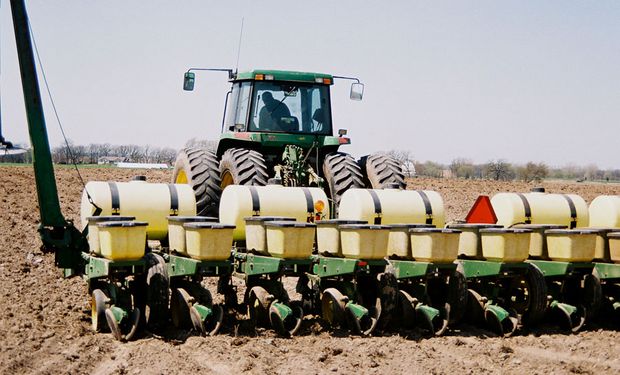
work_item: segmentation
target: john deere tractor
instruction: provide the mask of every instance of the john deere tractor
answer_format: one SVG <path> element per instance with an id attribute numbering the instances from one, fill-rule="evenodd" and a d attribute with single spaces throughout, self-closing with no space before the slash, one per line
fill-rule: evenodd
<path id="1" fill-rule="evenodd" d="M 333 76 L 327 74 L 270 70 L 256 70 L 239 74 L 227 69 L 190 69 L 184 75 L 184 90 L 193 91 L 196 70 L 227 71 L 233 88 L 227 93 L 221 135 L 216 149 L 186 148 L 177 155 L 172 182 L 190 184 L 195 191 L 198 215 L 217 216 L 220 194 L 225 187 L 232 184 L 247 185 L 266 185 L 269 179 L 274 179 L 285 186 L 316 186 L 324 188 L 336 209 L 342 194 L 349 188 L 380 188 L 397 185 L 404 189 L 405 181 L 399 164 L 390 157 L 381 154 L 367 155 L 356 161 L 351 155 L 339 151 L 340 145 L 351 144 L 345 129 L 341 129 L 334 135 L 331 110 L 330 89 L 336 79 L 352 80 L 350 99 L 361 101 L 364 87 L 357 78 Z"/>

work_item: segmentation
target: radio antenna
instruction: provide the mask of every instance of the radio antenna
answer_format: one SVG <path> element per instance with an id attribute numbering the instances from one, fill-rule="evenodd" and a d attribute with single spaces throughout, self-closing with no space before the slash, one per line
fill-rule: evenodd
<path id="1" fill-rule="evenodd" d="M 242 17 L 241 27 L 238 45 L 237 58 L 235 72 L 236 74 L 238 71 L 238 70 L 240 55 L 242 41 L 244 22 L 244 17 Z"/>

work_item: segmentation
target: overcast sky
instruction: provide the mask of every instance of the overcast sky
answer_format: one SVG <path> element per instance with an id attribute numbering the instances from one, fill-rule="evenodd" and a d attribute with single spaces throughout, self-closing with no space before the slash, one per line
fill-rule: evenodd
<path id="1" fill-rule="evenodd" d="M 189 138 L 218 139 L 225 95 L 229 86 L 225 74 L 198 73 L 195 92 L 182 92 L 182 73 L 189 67 L 235 67 L 241 18 L 246 18 L 239 69 L 264 68 L 313 71 L 358 77 L 367 85 L 363 102 L 348 100 L 349 81 L 337 81 L 332 89 L 334 128 L 347 128 L 353 144 L 343 149 L 357 156 L 379 150 L 410 150 L 416 159 L 447 163 L 460 156 L 480 163 L 499 158 L 515 162 L 542 161 L 554 166 L 595 164 L 604 168 L 620 168 L 620 1 L 297 1 L 92 1 L 27 0 L 31 21 L 51 89 L 69 138 L 78 143 L 132 143 L 181 148 Z M 5 137 L 14 141 L 28 140 L 8 0 L 0 0 L 2 121 Z M 46 113 L 52 145 L 61 143 L 60 133 L 48 105 Z"/>

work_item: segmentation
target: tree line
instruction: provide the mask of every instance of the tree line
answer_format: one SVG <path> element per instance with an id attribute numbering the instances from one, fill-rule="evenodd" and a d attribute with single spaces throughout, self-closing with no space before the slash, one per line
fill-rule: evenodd
<path id="1" fill-rule="evenodd" d="M 173 165 L 176 158 L 177 152 L 174 148 L 132 145 L 114 145 L 106 143 L 102 144 L 97 144 L 79 145 L 69 141 L 69 143 L 60 145 L 52 148 L 51 153 L 53 162 L 57 164 L 113 164 L 117 162 L 146 163 L 153 163 Z M 32 163 L 31 151 L 22 154 L 12 155 L 0 155 L 0 162 L 25 163 Z"/>
<path id="2" fill-rule="evenodd" d="M 550 167 L 543 163 L 529 162 L 523 165 L 511 163 L 503 159 L 491 160 L 486 163 L 477 164 L 466 158 L 456 158 L 448 165 L 430 161 L 421 162 L 415 159 L 410 151 L 400 150 L 392 150 L 385 153 L 398 161 L 401 165 L 404 173 L 407 177 L 419 176 L 441 178 L 485 179 L 506 181 L 515 180 L 520 180 L 528 182 L 539 181 L 549 178 L 554 179 L 567 179 L 579 181 L 620 181 L 620 169 L 603 170 L 593 164 L 585 166 L 568 165 L 561 167 Z M 69 164 L 73 162 L 80 164 L 92 164 L 124 162 L 143 163 L 174 164 L 178 150 L 168 147 L 155 147 L 151 146 L 98 144 L 78 145 L 69 140 L 69 144 L 63 144 L 52 148 L 52 158 L 54 163 L 61 164 Z M 32 157 L 30 152 L 16 155 L 0 155 L 0 162 L 21 163 L 32 163 Z M 186 142 L 185 147 L 199 147 L 214 150 L 218 146 L 216 141 L 193 138 Z"/>
<path id="3" fill-rule="evenodd" d="M 530 162 L 523 164 L 514 164 L 502 159 L 491 160 L 486 163 L 475 163 L 465 158 L 456 158 L 449 164 L 443 164 L 432 161 L 419 162 L 414 159 L 410 152 L 394 150 L 386 153 L 394 158 L 402 165 L 404 173 L 408 176 L 419 176 L 441 178 L 486 179 L 504 181 L 520 180 L 527 182 L 537 182 L 547 179 L 566 179 L 580 181 L 620 181 L 620 169 L 603 170 L 593 164 L 585 166 L 568 165 L 561 167 L 550 167 L 544 163 Z"/>

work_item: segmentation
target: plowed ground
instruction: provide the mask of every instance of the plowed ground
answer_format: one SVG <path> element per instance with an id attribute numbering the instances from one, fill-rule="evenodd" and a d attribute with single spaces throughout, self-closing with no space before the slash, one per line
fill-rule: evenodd
<path id="1" fill-rule="evenodd" d="M 36 230 L 39 218 L 34 176 L 31 167 L 0 167 L 0 374 L 38 373 L 146 374 L 199 372 L 204 373 L 416 373 L 620 373 L 620 333 L 594 327 L 570 336 L 546 326 L 508 339 L 495 337 L 486 331 L 464 325 L 441 338 L 425 338 L 415 331 L 391 333 L 376 337 L 363 338 L 352 336 L 342 331 L 330 331 L 316 319 L 306 318 L 300 335 L 292 339 L 277 338 L 270 330 L 248 331 L 240 328 L 236 337 L 231 324 L 218 336 L 205 338 L 174 330 L 159 336 L 147 332 L 136 340 L 128 343 L 117 342 L 108 334 L 93 334 L 90 329 L 90 309 L 86 283 L 80 278 L 63 279 L 53 263 L 53 255 L 40 253 L 40 241 Z M 409 182 L 409 188 L 438 190 L 444 197 L 448 220 L 464 218 L 478 194 L 491 194 L 501 191 L 526 191 L 533 187 L 527 184 L 480 181 L 414 179 Z M 78 221 L 82 185 L 72 169 L 57 168 L 57 178 L 63 210 L 67 217 Z M 146 174 L 150 181 L 169 181 L 170 171 L 136 171 L 103 169 L 82 169 L 85 180 L 126 180 L 136 174 Z M 548 191 L 578 193 L 588 201 L 601 194 L 620 194 L 620 185 L 557 183 L 544 183 Z"/>

